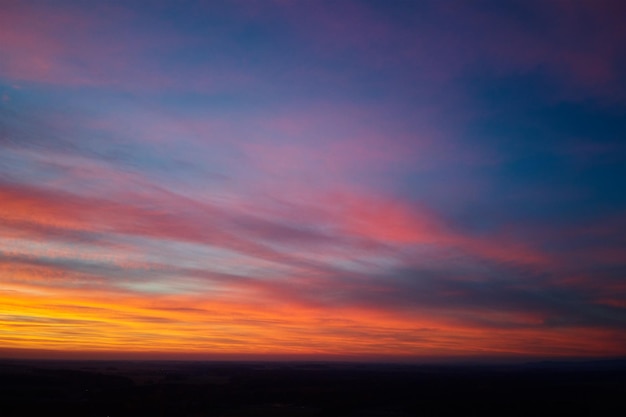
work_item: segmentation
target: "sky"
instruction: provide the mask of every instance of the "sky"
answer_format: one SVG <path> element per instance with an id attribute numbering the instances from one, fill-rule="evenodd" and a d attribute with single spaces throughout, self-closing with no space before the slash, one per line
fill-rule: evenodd
<path id="1" fill-rule="evenodd" d="M 424 360 L 462 358 L 597 358 L 626 356 L 626 28 L 626 3 L 618 0 L 543 1 L 364 1 L 338 0 L 126 1 L 0 0 L 0 357 L 83 358 Z"/>

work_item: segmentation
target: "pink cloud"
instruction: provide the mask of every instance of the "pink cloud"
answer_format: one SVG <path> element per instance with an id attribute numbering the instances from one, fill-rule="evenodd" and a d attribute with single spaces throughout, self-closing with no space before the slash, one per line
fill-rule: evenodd
<path id="1" fill-rule="evenodd" d="M 128 8 L 116 6 L 106 3 L 99 3 L 94 7 L 59 7 L 43 4 L 34 7 L 16 2 L 4 9 L 0 19 L 0 76 L 15 82 L 33 82 L 67 86 L 105 87 L 126 90 L 164 90 L 178 88 L 185 90 L 218 91 L 225 85 L 231 86 L 249 84 L 250 76 L 232 69 L 226 70 L 213 69 L 211 74 L 192 72 L 182 66 L 172 73 L 162 67 L 160 60 L 184 45 L 196 45 L 200 39 L 181 34 L 164 22 L 138 30 L 135 25 L 140 16 Z"/>

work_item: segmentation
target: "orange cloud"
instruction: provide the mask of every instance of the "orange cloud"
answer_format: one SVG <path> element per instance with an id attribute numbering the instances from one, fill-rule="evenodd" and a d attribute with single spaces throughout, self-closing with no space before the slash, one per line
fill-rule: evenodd
<path id="1" fill-rule="evenodd" d="M 289 304 L 268 305 L 261 300 L 254 302 L 222 301 L 199 296 L 177 296 L 141 297 L 118 292 L 95 293 L 65 289 L 44 290 L 21 284 L 5 286 L 0 293 L 0 327 L 4 349 L 23 349 L 62 350 L 68 352 L 90 352 L 95 356 L 113 351 L 122 351 L 131 354 L 141 353 L 183 358 L 194 355 L 207 358 L 213 355 L 297 355 L 320 358 L 338 356 L 415 358 L 436 356 L 473 355 L 501 356 L 514 355 L 539 356 L 613 355 L 623 353 L 623 340 L 603 329 L 534 329 L 494 330 L 454 324 L 434 317 L 410 318 L 401 315 L 383 314 L 356 308 L 345 308 L 334 310 L 320 310 Z"/>

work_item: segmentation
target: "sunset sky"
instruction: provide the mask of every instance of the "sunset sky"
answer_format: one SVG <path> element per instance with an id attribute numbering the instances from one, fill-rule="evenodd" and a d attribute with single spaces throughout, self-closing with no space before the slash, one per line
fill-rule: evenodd
<path id="1" fill-rule="evenodd" d="M 339 0 L 125 1 L 60 1 L 0 0 L 0 357 L 224 359 L 386 359 L 613 357 L 626 355 L 626 2 L 615 1 L 364 1 Z"/>

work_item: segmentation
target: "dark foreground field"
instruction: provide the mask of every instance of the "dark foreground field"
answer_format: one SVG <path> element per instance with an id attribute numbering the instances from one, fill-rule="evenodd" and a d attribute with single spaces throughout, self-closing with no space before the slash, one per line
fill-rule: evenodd
<path id="1" fill-rule="evenodd" d="M 417 416 L 440 415 L 463 416 L 549 416 L 555 415 L 626 416 L 626 361 L 571 363 L 539 363 L 519 365 L 461 366 L 306 363 L 83 362 L 1 360 L 0 365 L 0 415 L 5 417 L 58 415 L 69 416 Z"/>

